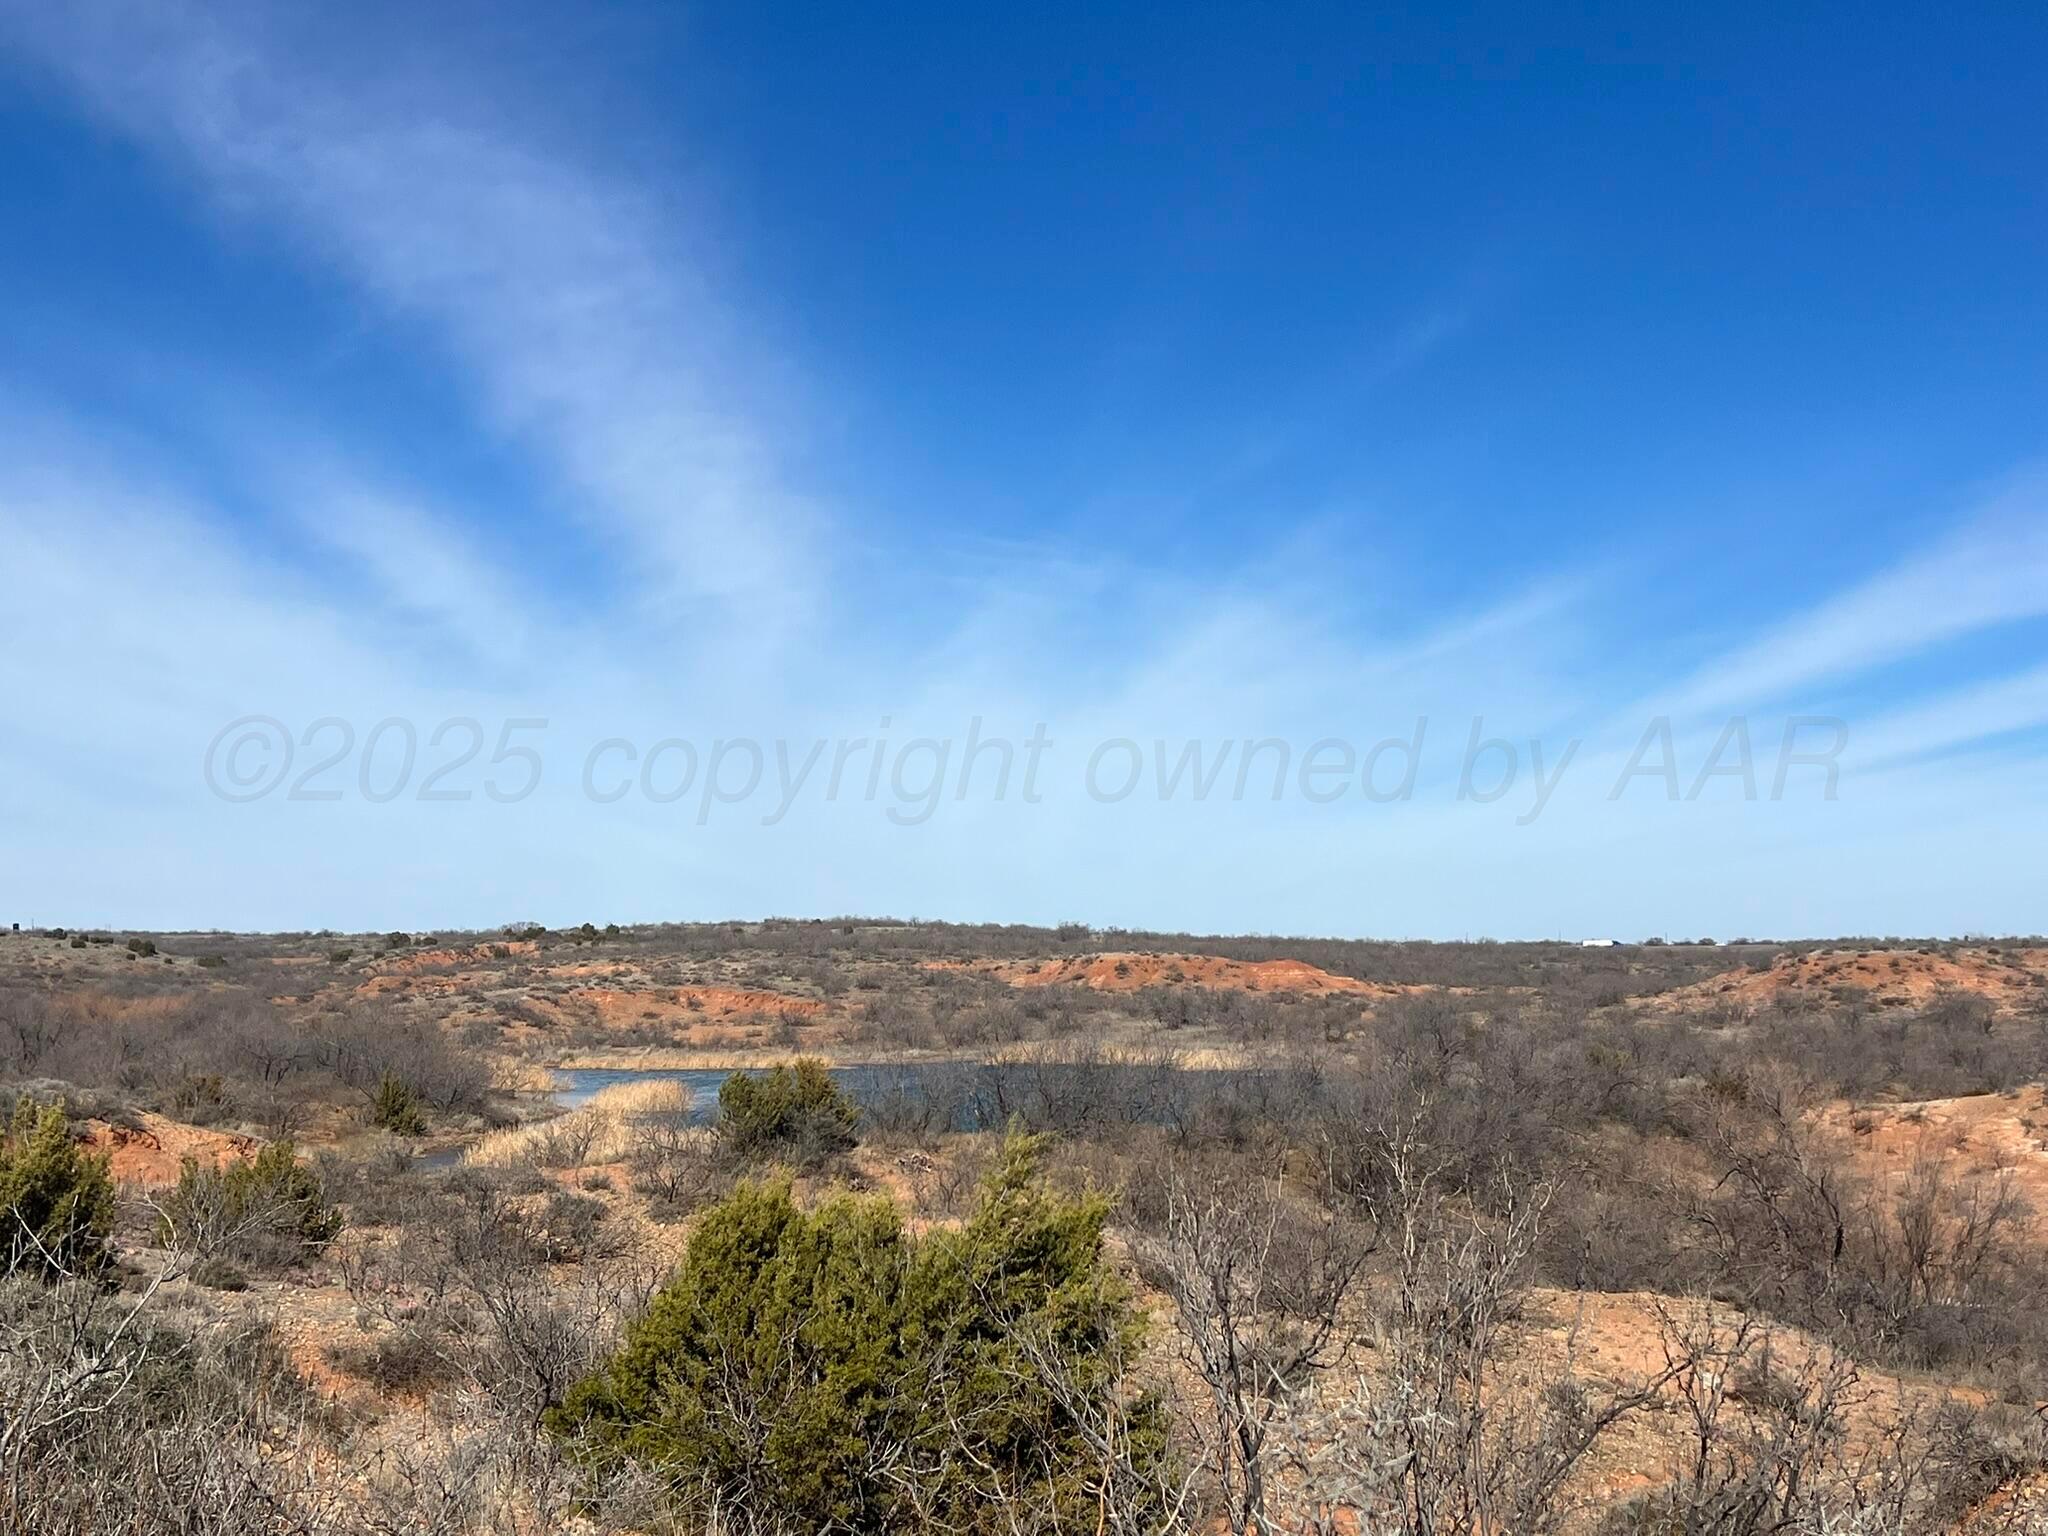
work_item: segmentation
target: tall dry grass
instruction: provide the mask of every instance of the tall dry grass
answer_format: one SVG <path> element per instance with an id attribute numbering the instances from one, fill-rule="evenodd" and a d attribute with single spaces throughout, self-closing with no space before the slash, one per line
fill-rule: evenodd
<path id="1" fill-rule="evenodd" d="M 610 1085 L 598 1091 L 578 1112 L 591 1111 L 629 1117 L 648 1114 L 687 1112 L 693 1103 L 692 1093 L 687 1084 L 673 1079 L 644 1079 Z"/>
<path id="2" fill-rule="evenodd" d="M 642 1080 L 611 1085 L 599 1091 L 587 1103 L 554 1119 L 506 1129 L 486 1136 L 465 1152 L 463 1161 L 466 1166 L 500 1168 L 575 1168 L 622 1161 L 633 1148 L 635 1124 L 650 1117 L 687 1113 L 693 1100 L 687 1085 L 676 1081 Z"/>

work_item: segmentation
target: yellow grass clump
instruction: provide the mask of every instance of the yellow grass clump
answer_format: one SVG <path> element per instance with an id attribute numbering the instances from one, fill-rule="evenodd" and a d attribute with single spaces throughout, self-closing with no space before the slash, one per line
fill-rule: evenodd
<path id="1" fill-rule="evenodd" d="M 502 1168 L 575 1168 L 622 1161 L 632 1149 L 634 1124 L 651 1116 L 687 1113 L 692 1101 L 688 1086 L 676 1081 L 642 1080 L 611 1085 L 599 1091 L 587 1103 L 554 1119 L 505 1129 L 488 1135 L 466 1151 L 463 1160 L 466 1166 Z"/>
<path id="2" fill-rule="evenodd" d="M 643 1079 L 609 1085 L 597 1092 L 579 1112 L 592 1111 L 628 1116 L 687 1112 L 693 1103 L 691 1091 L 685 1083 L 671 1079 Z"/>

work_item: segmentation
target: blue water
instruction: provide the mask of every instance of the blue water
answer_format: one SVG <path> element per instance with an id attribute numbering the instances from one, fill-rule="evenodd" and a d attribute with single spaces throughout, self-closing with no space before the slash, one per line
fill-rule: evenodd
<path id="1" fill-rule="evenodd" d="M 557 1068 L 552 1101 L 567 1111 L 583 1106 L 602 1090 L 619 1084 L 646 1081 L 675 1082 L 686 1088 L 690 1096 L 690 1119 L 701 1124 L 715 1118 L 719 1090 L 734 1069 Z M 827 1068 L 830 1076 L 854 1100 L 867 1108 L 906 1088 L 924 1098 L 932 1097 L 924 1077 L 936 1068 L 856 1065 Z M 761 1076 L 766 1069 L 746 1069 L 750 1075 Z"/>
<path id="2" fill-rule="evenodd" d="M 1198 1116 L 1237 1113 L 1284 1119 L 1317 1093 L 1321 1079 L 1313 1071 L 1286 1067 L 1224 1070 L 1180 1068 L 1169 1063 L 1057 1062 L 955 1063 L 845 1065 L 827 1070 L 873 1123 L 906 1129 L 966 1131 L 1001 1126 L 1017 1118 L 1035 1130 L 1124 1125 L 1185 1125 Z M 703 1124 L 715 1118 L 719 1086 L 732 1074 L 728 1069 L 558 1069 L 553 1101 L 565 1109 L 580 1107 L 606 1086 L 646 1080 L 679 1082 L 691 1092 L 690 1119 Z"/>
<path id="3" fill-rule="evenodd" d="M 709 1120 L 715 1111 L 719 1087 L 731 1073 L 727 1070 L 703 1069 L 624 1069 L 573 1068 L 556 1070 L 556 1084 L 551 1095 L 552 1101 L 565 1110 L 573 1110 L 587 1103 L 600 1091 L 619 1084 L 646 1081 L 678 1082 L 690 1093 L 692 1120 L 701 1122 Z"/>

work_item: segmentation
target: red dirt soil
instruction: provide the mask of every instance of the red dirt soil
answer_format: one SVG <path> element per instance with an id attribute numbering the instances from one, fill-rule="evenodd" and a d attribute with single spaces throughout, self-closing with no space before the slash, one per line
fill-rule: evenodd
<path id="1" fill-rule="evenodd" d="M 1572 1376 L 1585 1383 L 1625 1389 L 1657 1375 L 1666 1364 L 1667 1321 L 1697 1330 L 1710 1319 L 1729 1330 L 1742 1314 L 1725 1304 L 1663 1297 L 1647 1292 L 1577 1292 L 1536 1287 L 1528 1294 L 1525 1316 L 1510 1327 L 1516 1341 L 1496 1386 L 1510 1386 L 1517 1378 L 1545 1380 L 1569 1362 Z M 1692 1443 L 1676 1391 L 1666 1386 L 1648 1411 L 1625 1417 L 1601 1442 L 1574 1480 L 1605 1506 L 1684 1473 Z M 1841 1402 L 1842 1428 L 1854 1455 L 1872 1454 L 1900 1421 L 1931 1410 L 1946 1397 L 1981 1405 L 1986 1394 L 1864 1366 Z M 1825 1354 L 1824 1344 L 1799 1330 L 1779 1325 L 1769 1329 L 1771 1360 L 1788 1373 Z M 1737 1395 L 1727 1410 L 1736 1419 L 1749 1417 L 1752 1411 Z"/>
<path id="2" fill-rule="evenodd" d="M 1893 1181 L 1903 1179 L 1923 1160 L 1934 1160 L 1964 1176 L 2007 1176 L 2033 1212 L 2048 1216 L 2048 1089 L 2032 1084 L 2011 1094 L 1987 1094 L 1886 1105 L 1832 1105 L 1817 1117 L 1819 1123 L 1838 1134 L 1858 1164 Z"/>
<path id="3" fill-rule="evenodd" d="M 1760 1007 L 1792 992 L 1828 993 L 1846 987 L 1865 992 L 1879 1006 L 1923 1006 L 1944 989 L 1981 996 L 2000 1007 L 2010 1007 L 2048 991 L 2048 948 L 1981 949 L 1972 947 L 1942 954 L 1911 950 L 1828 949 L 1781 956 L 1765 971 L 1734 970 L 1660 995 L 1655 1001 L 1667 1006 L 1694 1007 L 1723 1003 Z"/>
<path id="4" fill-rule="evenodd" d="M 260 1144 L 253 1136 L 202 1129 L 146 1112 L 140 1115 L 141 1129 L 132 1129 L 95 1120 L 85 1122 L 81 1143 L 91 1151 L 110 1153 L 110 1173 L 117 1182 L 152 1188 L 176 1185 L 183 1159 L 189 1156 L 217 1166 L 225 1162 L 252 1157 Z"/>
<path id="5" fill-rule="evenodd" d="M 1389 996 L 1402 989 L 1333 974 L 1301 961 L 1285 959 L 1249 962 L 1193 954 L 1110 952 L 1032 962 L 930 962 L 928 968 L 969 970 L 1001 979 L 1021 989 L 1077 984 L 1101 991 L 1126 992 L 1155 986 L 1182 985 L 1227 990 Z"/>

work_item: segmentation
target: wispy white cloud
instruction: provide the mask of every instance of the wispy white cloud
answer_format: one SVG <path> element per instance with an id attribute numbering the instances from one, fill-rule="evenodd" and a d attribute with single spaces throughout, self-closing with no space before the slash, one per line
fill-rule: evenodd
<path id="1" fill-rule="evenodd" d="M 505 559 L 481 510 L 444 502 L 311 431 L 223 454 L 242 494 L 279 509 L 287 539 L 249 541 L 207 496 L 82 449 L 99 424 L 0 421 L 0 530 L 12 584 L 0 601 L 0 645 L 51 660 L 14 680 L 0 750 L 37 812 L 0 825 L 0 855 L 89 920 L 372 925 L 864 909 L 1245 928 L 1436 934 L 1987 927 L 2023 904 L 2004 867 L 1898 885 L 1900 860 L 1982 844 L 2037 863 L 2048 826 L 2022 769 L 1936 754 L 2043 719 L 2041 669 L 1955 683 L 1852 726 L 1848 786 L 1839 802 L 1607 793 L 1648 717 L 1671 714 L 1687 787 L 1727 713 L 1773 710 L 1955 640 L 2048 612 L 2048 523 L 2037 479 L 1850 591 L 1826 594 L 1624 706 L 1608 574 L 1566 568 L 1418 628 L 1415 602 L 1382 619 L 1347 585 L 1340 529 L 1311 527 L 1211 577 L 1031 545 L 883 551 L 947 597 L 908 614 L 839 609 L 808 628 L 843 535 L 794 488 L 788 401 L 759 366 L 743 300 L 708 278 L 670 204 L 567 151 L 468 77 L 380 79 L 311 52 L 280 11 L 0 3 L 0 25 L 112 125 L 180 166 L 222 206 L 284 232 L 447 352 L 493 422 L 531 445 L 615 545 L 629 607 L 534 590 L 536 564 Z M 592 803 L 577 772 L 591 743 L 724 736 L 962 738 L 971 718 L 1015 738 L 1042 720 L 1058 743 L 1037 804 L 970 797 L 915 827 L 887 819 L 893 791 L 803 803 L 773 826 L 773 740 L 764 802 L 699 822 L 696 801 Z M 523 805 L 225 805 L 206 794 L 200 757 L 222 723 L 261 710 L 301 730 L 322 714 L 376 720 L 548 718 L 547 785 Z M 1092 745 L 1282 737 L 1294 758 L 1326 736 L 1366 747 L 1429 718 L 1429 766 L 1411 803 L 1221 797 L 1205 804 L 1090 798 L 1082 773 Z M 1540 738 L 1556 771 L 1569 721 L 1590 721 L 1587 743 L 1539 818 L 1525 784 L 1493 804 L 1457 801 L 1458 759 L 1474 716 L 1519 747 Z M 1386 367 L 1410 367 L 1451 333 L 1435 321 L 1393 342 Z"/>
<path id="2" fill-rule="evenodd" d="M 2048 663 L 1988 680 L 1970 682 L 1904 708 L 1889 710 L 1857 725 L 1851 761 L 1870 772 L 2048 725 Z"/>
<path id="3" fill-rule="evenodd" d="M 1526 758 L 1515 791 L 1491 805 L 1458 801 L 1455 771 L 1475 701 L 1496 686 L 1516 710 L 1488 724 L 1503 735 L 1544 734 L 1537 707 L 1598 701 L 1570 680 L 1587 649 L 1554 601 L 1512 603 L 1385 654 L 1410 659 L 1402 693 L 1363 714 L 1351 686 L 1374 658 L 1351 634 L 1249 592 L 1176 592 L 1193 605 L 1143 646 L 1084 677 L 1060 669 L 1056 647 L 1003 649 L 1004 624 L 964 631 L 905 671 L 861 675 L 842 696 L 769 710 L 767 726 L 793 739 L 878 734 L 885 701 L 893 740 L 963 735 L 971 713 L 991 732 L 1018 735 L 1042 715 L 1056 741 L 1036 805 L 976 793 L 916 827 L 888 820 L 894 788 L 806 799 L 773 827 L 773 759 L 760 797 L 699 824 L 697 802 L 592 804 L 578 785 L 584 750 L 604 738 L 709 740 L 719 725 L 662 694 L 659 660 L 607 662 L 543 615 L 514 676 L 484 677 L 468 665 L 422 667 L 402 638 L 347 599 L 240 544 L 206 508 L 114 469 L 51 466 L 47 424 L 32 439 L 0 431 L 0 525 L 16 579 L 0 609 L 0 646 L 48 658 L 14 686 L 0 751 L 19 793 L 0 829 L 0 854 L 52 912 L 98 922 L 368 926 L 852 909 L 1280 930 L 1398 933 L 1919 930 L 2010 926 L 2026 901 L 2015 873 L 2045 852 L 2037 766 L 1953 758 L 1846 776 L 1834 803 L 1804 780 L 1782 803 L 1769 800 L 1776 722 L 1756 721 L 1760 802 L 1725 784 L 1672 802 L 1650 783 L 1617 800 L 1607 793 L 1634 732 L 1591 738 L 1542 815 L 1531 822 Z M 367 803 L 354 791 L 359 753 L 325 781 L 351 787 L 343 803 L 226 805 L 208 795 L 201 771 L 207 740 L 229 719 L 259 710 L 302 730 L 318 715 L 412 721 L 423 740 L 446 718 L 546 717 L 547 788 L 523 805 Z M 1113 805 L 1088 796 L 1082 776 L 1090 746 L 1110 736 L 1204 742 L 1272 730 L 1299 756 L 1319 736 L 1378 737 L 1388 714 L 1411 708 L 1430 714 L 1429 769 L 1411 802 L 1267 800 L 1263 770 L 1240 799 L 1234 761 L 1206 804 L 1141 792 Z M 2038 716 L 2039 669 L 1870 724 L 1851 744 L 1855 761 L 1893 741 L 1913 749 Z M 1712 733 L 1679 732 L 1680 790 L 1689 789 Z M 1085 608 L 1046 595 L 1033 623 L 1085 622 Z M 461 563 L 429 581 L 422 600 L 477 578 Z M 1173 606 L 1126 573 L 1116 589 L 1165 612 Z"/>
<path id="4" fill-rule="evenodd" d="M 1689 717 L 1777 701 L 1810 685 L 1840 682 L 1979 630 L 2048 614 L 2048 473 L 2035 471 L 2017 477 L 1955 532 L 1933 546 L 1915 551 L 1877 575 L 1844 592 L 1822 597 L 1805 612 L 1776 624 L 1756 640 L 1711 660 L 1660 698 L 1647 712 Z"/>
<path id="5" fill-rule="evenodd" d="M 531 112 L 515 119 L 466 89 L 456 50 L 424 59 L 395 52 L 360 70 L 318 55 L 280 9 L 86 0 L 70 6 L 0 5 L 0 24 L 19 46 L 73 86 L 99 116 L 196 177 L 224 207 L 275 226 L 329 259 L 396 314 L 424 325 L 468 370 L 494 422 L 534 446 L 598 523 L 624 538 L 618 566 L 662 619 L 728 622 L 741 613 L 761 633 L 794 623 L 817 594 L 815 514 L 791 483 L 778 452 L 793 427 L 731 310 L 693 257 L 692 232 L 605 169 L 551 152 Z"/>

